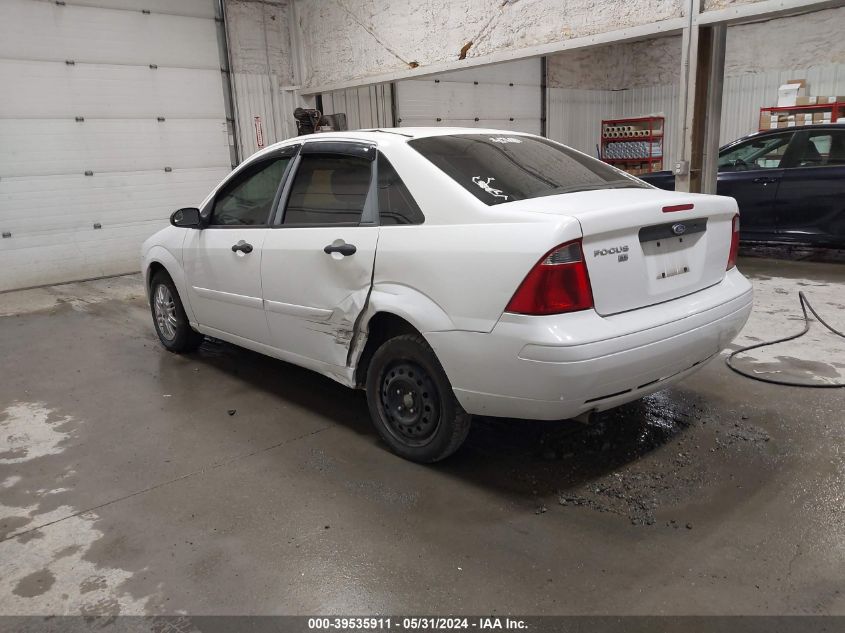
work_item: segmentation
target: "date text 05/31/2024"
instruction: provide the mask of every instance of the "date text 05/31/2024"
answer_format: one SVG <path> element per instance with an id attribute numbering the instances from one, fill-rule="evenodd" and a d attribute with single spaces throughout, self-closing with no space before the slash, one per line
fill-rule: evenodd
<path id="1" fill-rule="evenodd" d="M 473 630 L 523 630 L 528 628 L 526 622 L 518 618 L 480 617 L 389 617 L 376 616 L 372 617 L 314 617 L 308 619 L 308 630 L 315 630 Z"/>

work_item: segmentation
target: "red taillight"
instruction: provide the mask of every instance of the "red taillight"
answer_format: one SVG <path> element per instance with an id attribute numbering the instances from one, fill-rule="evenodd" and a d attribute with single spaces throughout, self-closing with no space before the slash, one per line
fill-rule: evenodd
<path id="1" fill-rule="evenodd" d="M 545 255 L 529 272 L 506 307 L 507 312 L 532 315 L 548 315 L 587 309 L 594 306 L 589 278 L 582 252 L 580 239 L 559 246 Z"/>
<path id="2" fill-rule="evenodd" d="M 734 215 L 732 222 L 732 233 L 730 249 L 726 270 L 729 270 L 735 266 L 738 254 L 740 235 L 740 215 Z"/>

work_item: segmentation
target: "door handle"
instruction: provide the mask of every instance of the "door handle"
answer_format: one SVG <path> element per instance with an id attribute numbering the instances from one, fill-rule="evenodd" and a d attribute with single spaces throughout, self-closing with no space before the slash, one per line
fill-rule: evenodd
<path id="1" fill-rule="evenodd" d="M 323 250 L 327 254 L 331 254 L 337 252 L 344 256 L 349 256 L 355 254 L 357 250 L 356 246 L 352 244 L 348 244 L 344 243 L 336 246 L 332 244 L 326 245 Z"/>
<path id="2" fill-rule="evenodd" d="M 240 251 L 246 254 L 253 252 L 253 246 L 243 240 L 241 240 L 230 248 L 231 250 L 236 253 Z"/>
<path id="3" fill-rule="evenodd" d="M 772 177 L 756 177 L 758 178 L 754 178 L 752 182 L 757 183 L 761 183 L 765 184 L 778 182 L 779 180 L 778 178 Z"/>

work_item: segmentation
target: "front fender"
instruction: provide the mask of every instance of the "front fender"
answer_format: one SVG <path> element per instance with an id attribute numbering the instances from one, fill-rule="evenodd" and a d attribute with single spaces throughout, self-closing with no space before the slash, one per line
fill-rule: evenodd
<path id="1" fill-rule="evenodd" d="M 149 286 L 151 279 L 151 268 L 153 263 L 157 263 L 164 267 L 174 282 L 189 322 L 194 325 L 198 322 L 190 304 L 187 281 L 180 260 L 168 249 L 160 245 L 154 245 L 145 253 L 143 265 L 145 288 L 149 299 Z"/>

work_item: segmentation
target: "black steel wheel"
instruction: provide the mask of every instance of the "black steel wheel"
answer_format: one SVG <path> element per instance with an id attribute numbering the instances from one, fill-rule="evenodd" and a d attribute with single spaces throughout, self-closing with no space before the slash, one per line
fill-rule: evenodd
<path id="1" fill-rule="evenodd" d="M 408 360 L 401 360 L 388 366 L 384 373 L 381 394 L 381 406 L 388 423 L 388 430 L 402 441 L 413 446 L 424 446 L 435 436 L 440 420 L 440 401 L 434 381 L 419 364 Z"/>
<path id="2" fill-rule="evenodd" d="M 404 335 L 385 341 L 374 354 L 367 372 L 367 397 L 372 419 L 381 436 L 394 452 L 413 461 L 428 463 L 446 458 L 459 448 L 465 439 L 470 425 L 470 417 L 457 402 L 448 379 L 433 351 L 420 335 Z"/>

